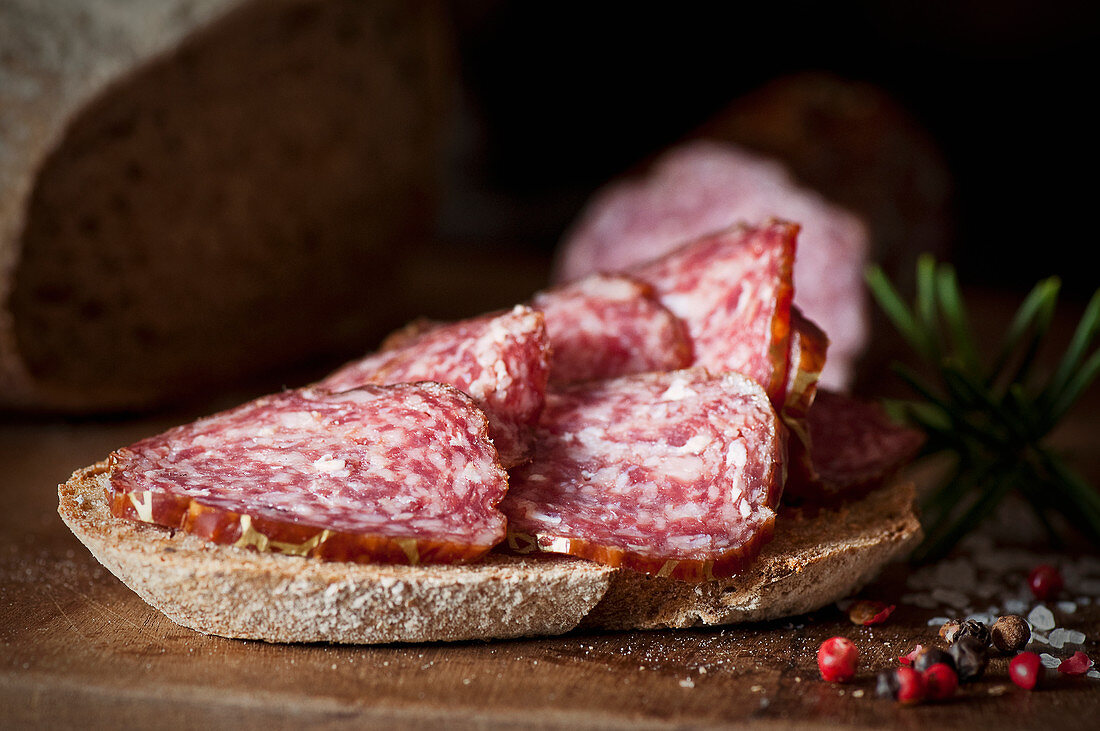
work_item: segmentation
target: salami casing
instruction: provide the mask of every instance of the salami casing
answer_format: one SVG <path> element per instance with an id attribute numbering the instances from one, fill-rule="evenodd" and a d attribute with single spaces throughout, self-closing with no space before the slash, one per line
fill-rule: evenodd
<path id="1" fill-rule="evenodd" d="M 738 226 L 690 243 L 663 257 L 632 270 L 632 274 L 653 287 L 662 303 L 685 323 L 691 340 L 695 359 L 693 365 L 703 367 L 714 373 L 733 371 L 749 376 L 762 385 L 778 409 L 784 405 L 789 355 L 791 304 L 793 293 L 792 270 L 799 226 L 781 221 L 772 221 L 761 227 Z"/>
<path id="2" fill-rule="evenodd" d="M 507 490 L 507 477 L 488 438 L 486 417 L 467 396 L 452 387 L 435 383 L 369 386 L 337 394 L 312 388 L 275 394 L 135 443 L 110 455 L 111 508 L 114 515 L 183 530 L 221 544 L 335 560 L 396 563 L 461 562 L 477 559 L 505 537 L 505 518 L 495 507 Z"/>
<path id="3" fill-rule="evenodd" d="M 532 306 L 543 312 L 553 353 L 550 381 L 557 384 L 609 378 L 643 372 L 677 370 L 692 365 L 691 345 L 684 324 L 657 300 L 652 287 L 625 275 L 593 275 L 562 286 L 539 293 L 532 299 Z"/>
<path id="4" fill-rule="evenodd" d="M 524 462 L 529 455 L 531 444 L 531 430 L 543 405 L 550 366 L 550 349 L 543 315 L 528 307 L 518 306 L 507 312 L 495 313 L 456 322 L 436 325 L 421 320 L 387 339 L 387 349 L 346 365 L 318 383 L 317 387 L 340 391 L 365 385 L 423 381 L 436 381 L 452 385 L 472 397 L 489 418 L 491 436 L 505 468 Z"/>
<path id="5" fill-rule="evenodd" d="M 509 519 L 509 546 L 518 551 L 537 550 L 570 554 L 655 575 L 694 581 L 730 575 L 740 570 L 770 537 L 783 479 L 785 434 L 763 389 L 754 381 L 733 372 L 714 377 L 701 368 L 681 371 L 629 376 L 552 391 L 537 430 L 536 454 L 532 462 L 512 471 L 510 491 L 500 506 Z"/>

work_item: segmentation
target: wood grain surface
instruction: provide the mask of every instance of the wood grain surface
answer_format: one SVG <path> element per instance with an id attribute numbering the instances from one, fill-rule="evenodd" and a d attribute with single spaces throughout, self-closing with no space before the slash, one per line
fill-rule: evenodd
<path id="1" fill-rule="evenodd" d="M 885 625 L 857 628 L 835 607 L 786 621 L 721 629 L 607 633 L 579 632 L 560 637 L 484 643 L 383 646 L 273 645 L 204 636 L 177 626 L 147 605 L 97 564 L 57 518 L 55 486 L 73 470 L 98 460 L 112 449 L 198 414 L 178 413 L 134 420 L 74 421 L 3 417 L 0 421 L 0 499 L 0 727 L 331 728 L 377 726 L 391 728 L 522 726 L 528 728 L 648 728 L 759 725 L 930 728 L 991 728 L 1088 727 L 1100 714 L 1100 679 L 1055 676 L 1047 688 L 1029 693 L 1008 682 L 1006 658 L 994 659 L 984 680 L 968 686 L 951 702 L 906 708 L 874 696 L 874 674 L 918 643 L 935 644 L 938 636 L 928 620 L 944 611 L 900 601 L 913 593 L 911 569 L 896 565 L 860 596 L 900 603 Z M 1097 388 L 1058 435 L 1059 442 L 1082 456 L 1078 462 L 1095 482 L 1100 476 Z M 850 637 L 861 648 L 861 670 L 855 682 L 844 686 L 820 682 L 814 656 L 821 641 L 838 633 Z M 1070 584 L 1066 597 L 1091 599 L 1070 614 L 1058 613 L 1059 625 L 1086 633 L 1085 652 L 1100 660 L 1100 601 Z M 974 587 L 954 584 L 949 575 L 942 590 L 967 592 Z M 1020 581 L 1017 574 L 1006 573 L 1005 582 Z M 1034 544 L 1036 562 L 1044 547 Z"/>

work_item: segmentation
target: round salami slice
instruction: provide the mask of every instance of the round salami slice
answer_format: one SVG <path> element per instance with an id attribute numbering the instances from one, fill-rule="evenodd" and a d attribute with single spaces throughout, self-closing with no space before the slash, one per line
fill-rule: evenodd
<path id="1" fill-rule="evenodd" d="M 856 497 L 884 483 L 913 458 L 923 443 L 923 436 L 919 432 L 894 423 L 878 404 L 820 388 L 808 417 L 813 473 L 810 479 L 793 471 L 786 487 L 785 499 L 796 501 L 826 502 Z"/>
<path id="2" fill-rule="evenodd" d="M 797 183 L 781 163 L 730 144 L 699 140 L 675 147 L 664 154 L 643 177 L 616 181 L 595 195 L 558 250 L 557 267 L 559 282 L 602 271 L 621 271 L 674 250 L 684 242 L 724 229 L 742 220 L 756 224 L 774 216 L 799 223 L 803 228 L 794 276 L 798 284 L 796 303 L 831 336 L 834 350 L 822 377 L 828 387 L 843 389 L 850 383 L 856 360 L 866 345 L 870 330 L 869 309 L 862 278 L 870 247 L 868 228 L 859 217 Z"/>
<path id="3" fill-rule="evenodd" d="M 387 349 L 346 365 L 314 385 L 338 392 L 365 385 L 423 381 L 436 381 L 452 385 L 472 397 L 489 418 L 491 436 L 505 467 L 517 465 L 529 457 L 531 445 L 531 430 L 543 405 L 550 366 L 550 348 L 543 315 L 528 307 L 518 306 L 507 312 L 489 314 L 457 322 L 435 325 L 427 321 L 418 321 L 387 340 Z"/>
<path id="4" fill-rule="evenodd" d="M 310 389 L 278 393 L 138 442 L 110 455 L 111 508 L 115 516 L 181 529 L 221 544 L 335 560 L 396 563 L 461 562 L 477 559 L 505 537 L 505 517 L 495 508 L 507 489 L 507 476 L 488 437 L 486 417 L 465 394 L 440 383 L 366 387 L 341 393 Z"/>
<path id="5" fill-rule="evenodd" d="M 550 380 L 557 384 L 609 378 L 644 372 L 676 370 L 688 367 L 692 361 L 691 345 L 684 324 L 657 300 L 651 287 L 633 278 L 621 275 L 593 275 L 569 284 L 539 293 L 532 299 L 532 306 L 543 312 L 553 353 Z"/>
<path id="6" fill-rule="evenodd" d="M 514 550 L 539 550 L 570 554 L 655 575 L 695 581 L 734 574 L 750 561 L 771 536 L 777 502 L 782 489 L 785 434 L 763 389 L 754 381 L 738 374 L 710 375 L 702 368 L 675 372 L 646 374 L 584 384 L 551 392 L 538 427 L 535 459 L 512 473 L 512 486 L 501 507 L 509 519 L 509 546 Z"/>
<path id="7" fill-rule="evenodd" d="M 634 269 L 631 273 L 654 288 L 661 302 L 685 323 L 692 342 L 695 359 L 693 365 L 703 367 L 714 373 L 735 371 L 753 378 L 764 387 L 777 409 L 784 404 L 788 368 L 791 307 L 793 293 L 792 270 L 799 227 L 791 223 L 772 221 L 761 227 L 737 226 L 726 231 L 694 241 L 659 259 Z"/>

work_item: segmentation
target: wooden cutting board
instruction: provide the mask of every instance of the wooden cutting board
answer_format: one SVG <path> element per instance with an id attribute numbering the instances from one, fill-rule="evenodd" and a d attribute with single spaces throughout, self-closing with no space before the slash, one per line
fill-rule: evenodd
<path id="1" fill-rule="evenodd" d="M 967 687 L 950 703 L 907 708 L 874 697 L 874 670 L 896 666 L 896 656 L 937 636 L 927 623 L 936 611 L 903 604 L 885 625 L 855 628 L 836 607 L 789 621 L 733 628 L 619 633 L 576 633 L 561 637 L 499 642 L 371 647 L 312 645 L 281 646 L 208 637 L 177 626 L 151 608 L 97 564 L 57 518 L 54 486 L 75 468 L 94 461 L 113 449 L 192 415 L 178 414 L 151 420 L 101 422 L 17 421 L 0 422 L 0 459 L 5 475 L 0 491 L 6 509 L 0 519 L 0 726 L 135 726 L 272 728 L 361 726 L 474 728 L 487 726 L 568 727 L 642 727 L 736 725 L 749 722 L 783 725 L 1003 727 L 1077 726 L 1100 713 L 1100 680 L 1061 677 L 1046 691 L 1027 693 L 1007 682 L 1007 660 L 995 659 L 985 681 Z M 814 654 L 821 641 L 838 633 L 852 638 L 862 650 L 862 673 L 846 687 L 819 681 Z M 1100 657 L 1100 604 L 1078 608 L 1071 625 L 1089 635 L 1085 650 Z M 898 601 L 907 569 L 898 566 L 862 595 Z M 1096 431 L 1082 427 L 1079 438 L 1096 440 Z"/>

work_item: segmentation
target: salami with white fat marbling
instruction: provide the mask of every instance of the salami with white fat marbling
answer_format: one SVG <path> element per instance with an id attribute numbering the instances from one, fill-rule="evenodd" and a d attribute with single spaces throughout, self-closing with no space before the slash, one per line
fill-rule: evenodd
<path id="1" fill-rule="evenodd" d="M 436 381 L 452 385 L 472 397 L 489 418 L 491 435 L 505 467 L 517 465 L 529 456 L 532 428 L 543 405 L 550 366 L 550 348 L 543 315 L 529 307 L 518 306 L 509 311 L 443 324 L 420 321 L 390 337 L 384 350 L 348 364 L 314 385 L 338 392 L 363 385 L 423 381 Z"/>
<path id="2" fill-rule="evenodd" d="M 592 275 L 572 283 L 541 292 L 532 299 L 532 306 L 543 312 L 553 353 L 550 380 L 556 384 L 608 378 L 643 372 L 676 370 L 690 366 L 693 357 L 690 341 L 684 324 L 656 299 L 653 288 L 635 279 L 622 275 Z"/>
<path id="3" fill-rule="evenodd" d="M 695 366 L 701 366 L 714 373 L 733 371 L 749 376 L 762 385 L 778 409 L 784 404 L 787 379 L 793 287 L 792 276 L 798 225 L 779 221 L 771 221 L 760 227 L 738 226 L 687 244 L 661 258 L 631 270 L 631 274 L 652 286 L 661 302 L 685 323 L 692 342 Z"/>
<path id="4" fill-rule="evenodd" d="M 477 559 L 505 537 L 505 517 L 495 508 L 507 489 L 507 477 L 488 438 L 486 417 L 467 396 L 452 387 L 435 383 L 369 386 L 337 394 L 315 389 L 289 391 L 265 397 L 136 443 L 113 453 L 110 459 L 111 504 L 114 515 L 183 530 L 221 544 L 335 560 L 399 563 L 462 562 Z"/>
<path id="5" fill-rule="evenodd" d="M 772 534 L 775 510 L 782 489 L 785 434 L 765 392 L 756 382 L 733 372 L 714 377 L 701 368 L 673 372 L 646 374 L 589 383 L 551 392 L 536 432 L 536 452 L 532 462 L 512 471 L 510 491 L 500 506 L 509 519 L 509 545 L 516 550 L 539 550 L 570 554 L 655 575 L 695 581 L 731 575 L 748 563 Z"/>

